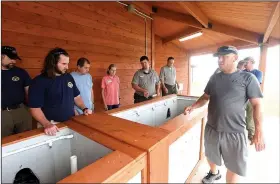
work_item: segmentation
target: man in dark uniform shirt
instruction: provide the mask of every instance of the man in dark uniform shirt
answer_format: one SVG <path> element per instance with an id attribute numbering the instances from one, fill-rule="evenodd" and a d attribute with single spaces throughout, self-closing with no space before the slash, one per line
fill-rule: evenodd
<path id="1" fill-rule="evenodd" d="M 3 137 L 30 130 L 31 130 L 32 126 L 32 118 L 25 105 L 26 99 L 28 92 L 29 85 L 31 80 L 29 74 L 23 69 L 15 66 L 16 60 L 21 60 L 17 53 L 16 49 L 14 47 L 6 46 L 1 46 L 1 73 L 2 71 L 1 86 L 2 89 L 1 94 L 1 106 L 2 110 L 1 127 L 2 131 L 1 132 L 1 137 Z"/>
<path id="2" fill-rule="evenodd" d="M 85 115 L 91 114 L 93 112 L 85 106 L 78 89 L 72 76 L 67 72 L 69 61 L 69 54 L 63 49 L 59 48 L 55 48 L 50 51 L 46 57 L 44 62 L 44 66 L 41 74 L 34 78 L 30 86 L 29 99 L 29 104 L 32 116 L 44 127 L 44 130 L 47 135 L 55 135 L 58 130 L 55 124 L 61 122 L 69 120 L 74 114 L 74 103 L 82 110 Z"/>

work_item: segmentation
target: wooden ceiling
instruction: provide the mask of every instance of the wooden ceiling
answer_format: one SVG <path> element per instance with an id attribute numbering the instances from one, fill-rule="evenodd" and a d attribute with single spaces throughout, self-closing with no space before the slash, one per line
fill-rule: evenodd
<path id="1" fill-rule="evenodd" d="M 155 34 L 161 37 L 163 40 L 170 41 L 179 46 L 189 51 L 194 52 L 205 50 L 225 43 L 242 47 L 247 44 L 256 46 L 261 43 L 280 43 L 280 2 L 212 2 L 206 1 L 208 2 L 137 2 L 138 6 L 144 4 L 147 11 L 150 7 L 150 14 L 154 17 L 155 30 Z M 191 34 L 191 31 L 196 32 L 201 29 L 203 35 L 199 37 L 189 40 L 179 43 L 178 38 L 185 34 Z M 151 9 L 156 7 L 156 11 Z"/>

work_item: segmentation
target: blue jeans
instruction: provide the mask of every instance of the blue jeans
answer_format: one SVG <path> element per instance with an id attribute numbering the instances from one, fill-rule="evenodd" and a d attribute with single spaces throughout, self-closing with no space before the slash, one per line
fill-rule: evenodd
<path id="1" fill-rule="evenodd" d="M 115 104 L 117 105 L 107 105 L 108 110 L 115 109 L 115 108 L 119 108 L 120 104 Z"/>

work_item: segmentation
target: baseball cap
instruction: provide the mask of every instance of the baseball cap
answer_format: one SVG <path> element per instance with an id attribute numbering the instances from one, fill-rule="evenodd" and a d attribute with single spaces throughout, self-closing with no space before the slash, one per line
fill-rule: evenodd
<path id="1" fill-rule="evenodd" d="M 238 49 L 237 51 L 236 47 L 232 46 L 223 46 L 219 48 L 218 48 L 217 52 L 212 56 L 216 57 L 220 55 L 226 55 L 232 53 L 238 55 Z"/>
<path id="2" fill-rule="evenodd" d="M 21 60 L 21 58 L 19 57 L 15 48 L 10 46 L 2 46 L 1 49 L 1 54 L 7 55 L 10 59 L 17 59 Z"/>

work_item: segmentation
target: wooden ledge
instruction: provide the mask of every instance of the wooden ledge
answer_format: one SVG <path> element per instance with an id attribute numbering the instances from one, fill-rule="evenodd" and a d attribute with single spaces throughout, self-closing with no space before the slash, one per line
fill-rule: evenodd
<path id="1" fill-rule="evenodd" d="M 37 129 L 24 132 L 9 136 L 2 138 L 2 147 L 7 146 L 11 144 L 15 144 L 15 143 L 19 142 L 33 138 L 40 136 L 45 134 L 43 128 L 39 128 Z M 68 127 L 63 123 L 61 123 L 56 126 L 61 130 Z"/>
<path id="2" fill-rule="evenodd" d="M 118 180 L 118 178 L 120 178 L 124 179 L 124 175 L 127 181 L 128 181 L 131 176 L 131 178 L 134 176 L 143 169 L 146 165 L 144 161 L 138 163 L 129 156 L 119 151 L 113 151 L 115 152 L 109 154 L 98 160 L 94 163 L 87 166 L 83 168 L 77 172 L 65 178 L 58 182 L 59 183 L 105 183 L 125 182 L 122 180 Z M 134 169 L 129 171 L 131 172 L 125 171 L 129 168 L 134 166 L 133 165 L 137 164 L 137 167 L 134 167 Z M 130 176 L 129 178 L 127 175 L 128 173 Z"/>
<path id="3" fill-rule="evenodd" d="M 118 140 L 146 151 L 151 151 L 157 144 L 168 136 L 168 131 L 154 127 L 143 125 L 138 123 L 112 116 L 102 113 L 96 113 L 86 116 L 76 116 L 71 118 L 76 122 L 98 131 L 102 133 L 112 137 Z"/>

